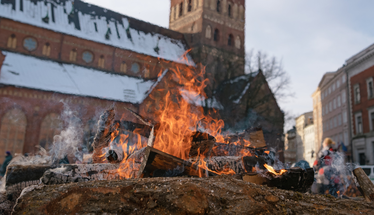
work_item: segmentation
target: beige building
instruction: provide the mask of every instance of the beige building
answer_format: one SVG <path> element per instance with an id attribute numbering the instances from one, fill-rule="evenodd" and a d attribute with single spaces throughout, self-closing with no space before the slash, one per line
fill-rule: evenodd
<path id="1" fill-rule="evenodd" d="M 284 155 L 285 159 L 285 163 L 290 163 L 292 164 L 296 162 L 296 151 L 297 153 L 296 146 L 296 129 L 294 126 L 292 130 L 291 128 L 285 135 L 285 150 Z"/>
<path id="2" fill-rule="evenodd" d="M 322 111 L 321 92 L 319 86 L 315 92 L 314 92 L 312 96 L 313 100 L 313 112 L 314 136 L 314 142 L 315 140 L 314 147 L 315 145 L 314 151 L 317 152 L 320 150 L 320 146 L 322 141 L 323 131 L 322 115 Z"/>
<path id="3" fill-rule="evenodd" d="M 296 118 L 296 159 L 297 161 L 304 160 L 305 160 L 306 156 L 305 145 L 305 128 L 309 125 L 313 124 L 313 113 L 312 111 L 303 114 Z"/>
<path id="4" fill-rule="evenodd" d="M 304 160 L 308 162 L 310 166 L 313 166 L 313 164 L 316 158 L 315 159 L 316 154 L 315 147 L 315 131 L 314 124 L 308 124 L 304 129 Z"/>

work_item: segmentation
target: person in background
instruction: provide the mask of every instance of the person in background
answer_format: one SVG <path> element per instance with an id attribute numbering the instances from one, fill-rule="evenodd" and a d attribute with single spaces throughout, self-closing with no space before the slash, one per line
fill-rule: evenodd
<path id="1" fill-rule="evenodd" d="M 12 156 L 10 152 L 8 151 L 6 151 L 6 153 L 5 160 L 0 169 L 0 176 L 3 177 L 5 175 L 7 167 L 12 159 Z"/>

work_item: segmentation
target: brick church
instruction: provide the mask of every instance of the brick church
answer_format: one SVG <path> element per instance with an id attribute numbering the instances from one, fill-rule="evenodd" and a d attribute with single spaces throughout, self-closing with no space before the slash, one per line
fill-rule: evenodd
<path id="1" fill-rule="evenodd" d="M 282 159 L 283 142 L 281 138 L 283 131 L 283 115 L 262 73 L 245 74 L 245 49 L 244 45 L 245 11 L 245 0 L 171 0 L 169 29 L 164 28 L 78 0 L 1 0 L 0 8 L 0 163 L 4 158 L 5 151 L 22 154 L 34 152 L 39 145 L 48 148 L 53 142 L 53 137 L 61 132 L 62 126 L 61 114 L 66 103 L 81 122 L 83 128 L 82 145 L 89 147 L 98 117 L 103 110 L 114 105 L 119 117 L 126 112 L 125 107 L 145 115 L 156 100 L 150 100 L 158 96 L 155 88 L 161 83 L 164 76 L 158 75 L 177 65 L 182 68 L 200 66 L 206 68 L 206 77 L 210 79 L 206 92 L 207 96 L 205 104 L 196 104 L 208 109 L 216 108 L 227 125 L 234 130 L 244 126 L 262 126 L 267 142 L 278 150 Z M 255 89 L 255 83 L 260 83 L 261 87 Z M 128 120 L 137 120 L 129 116 Z"/>

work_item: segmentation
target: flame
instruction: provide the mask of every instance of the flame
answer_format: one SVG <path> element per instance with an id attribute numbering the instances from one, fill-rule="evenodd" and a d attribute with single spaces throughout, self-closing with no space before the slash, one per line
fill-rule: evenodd
<path id="1" fill-rule="evenodd" d="M 284 169 L 280 170 L 280 171 L 279 173 L 275 171 L 273 167 L 266 164 L 264 164 L 264 167 L 270 172 L 277 176 L 279 176 L 287 172 L 288 171 Z"/>

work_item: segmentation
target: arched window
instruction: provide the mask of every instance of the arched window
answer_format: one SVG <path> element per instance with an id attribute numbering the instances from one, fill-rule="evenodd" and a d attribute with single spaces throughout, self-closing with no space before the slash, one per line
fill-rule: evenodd
<path id="1" fill-rule="evenodd" d="M 211 28 L 209 24 L 206 28 L 206 30 L 205 34 L 206 38 L 210 39 L 211 37 Z"/>
<path id="2" fill-rule="evenodd" d="M 1 120 L 0 131 L 0 162 L 2 163 L 5 157 L 4 155 L 6 151 L 10 151 L 13 155 L 16 153 L 23 153 L 23 149 L 25 137 L 27 123 L 26 116 L 20 109 L 14 108 L 5 113 L 5 114 Z"/>
<path id="3" fill-rule="evenodd" d="M 98 62 L 98 67 L 103 68 L 105 67 L 105 60 L 103 55 L 101 55 Z"/>
<path id="4" fill-rule="evenodd" d="M 188 9 L 187 7 L 189 13 L 190 12 L 192 11 L 192 0 L 188 0 Z"/>
<path id="5" fill-rule="evenodd" d="M 228 37 L 228 46 L 232 46 L 233 45 L 233 41 L 234 39 L 232 34 L 231 33 Z"/>
<path id="6" fill-rule="evenodd" d="M 46 116 L 43 120 L 41 124 L 40 132 L 39 137 L 39 145 L 48 150 L 52 145 L 54 136 L 60 134 L 62 129 L 62 123 L 60 119 L 59 115 L 55 114 L 56 113 L 51 113 Z"/>
<path id="7" fill-rule="evenodd" d="M 75 62 L 77 57 L 77 50 L 76 49 L 72 49 L 70 52 L 69 60 L 73 62 Z"/>
<path id="8" fill-rule="evenodd" d="M 144 70 L 144 78 L 149 78 L 150 76 L 150 71 L 149 66 L 146 66 Z"/>
<path id="9" fill-rule="evenodd" d="M 232 7 L 230 3 L 228 6 L 228 15 L 231 19 L 232 17 Z"/>
<path id="10" fill-rule="evenodd" d="M 238 49 L 242 48 L 241 47 L 241 40 L 239 36 L 237 36 L 235 40 L 235 47 Z"/>
<path id="11" fill-rule="evenodd" d="M 43 49 L 42 54 L 45 56 L 49 56 L 50 54 L 50 49 L 51 51 L 50 45 L 51 44 L 47 43 L 43 46 Z"/>
<path id="12" fill-rule="evenodd" d="M 215 29 L 214 34 L 214 41 L 219 41 L 220 37 L 220 33 L 218 29 Z"/>
<path id="13" fill-rule="evenodd" d="M 221 0 L 217 0 L 216 5 L 216 10 L 219 14 L 221 11 Z"/>
<path id="14" fill-rule="evenodd" d="M 10 48 L 15 49 L 17 45 L 17 39 L 15 35 L 13 33 L 8 39 L 7 47 Z"/>
<path id="15" fill-rule="evenodd" d="M 120 71 L 123 73 L 126 73 L 127 71 L 127 64 L 124 62 L 122 62 L 120 67 Z"/>
<path id="16" fill-rule="evenodd" d="M 244 20 L 244 7 L 241 5 L 240 4 L 239 11 L 239 18 L 240 20 Z"/>
<path id="17" fill-rule="evenodd" d="M 180 18 L 183 14 L 183 2 L 181 2 L 179 6 L 179 16 Z"/>
<path id="18" fill-rule="evenodd" d="M 131 67 L 131 71 L 134 73 L 138 73 L 140 69 L 140 67 L 138 63 L 133 63 Z"/>

